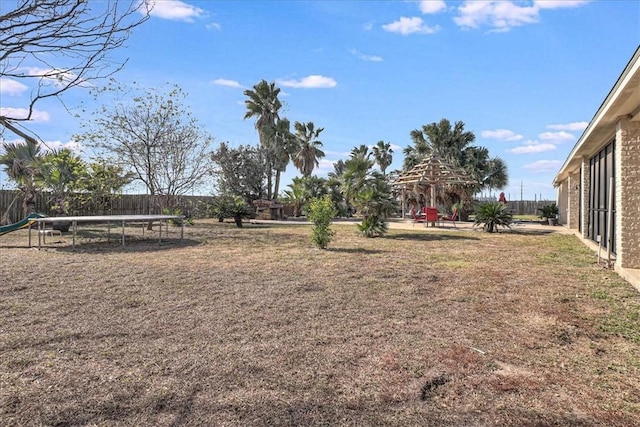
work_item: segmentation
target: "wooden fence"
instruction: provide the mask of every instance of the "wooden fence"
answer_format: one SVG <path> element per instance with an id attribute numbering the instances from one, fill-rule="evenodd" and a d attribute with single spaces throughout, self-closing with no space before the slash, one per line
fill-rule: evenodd
<path id="1" fill-rule="evenodd" d="M 539 209 L 546 205 L 554 203 L 555 201 L 548 200 L 544 200 L 530 201 L 525 200 L 523 201 L 509 201 L 508 205 L 511 209 L 512 213 L 518 215 L 540 215 Z"/>
<path id="2" fill-rule="evenodd" d="M 161 214 L 161 204 L 156 198 L 146 195 L 133 195 L 125 194 L 112 199 L 110 209 L 104 210 L 87 209 L 72 211 L 73 215 L 126 215 L 149 214 Z M 203 218 L 208 216 L 206 210 L 207 205 L 213 201 L 213 196 L 176 196 L 170 205 L 175 209 L 180 209 L 183 215 L 193 218 Z M 528 201 L 509 201 L 508 204 L 513 214 L 522 215 L 540 215 L 539 208 L 554 202 L 548 200 Z M 36 211 L 49 215 L 54 214 L 49 205 L 50 194 L 43 192 L 39 192 L 36 198 Z M 16 191 L 6 190 L 0 190 L 0 217 L 6 212 L 16 195 Z M 16 222 L 23 218 L 21 199 L 17 199 L 13 204 L 9 213 L 9 221 Z M 293 212 L 291 206 L 285 204 L 285 216 L 292 216 Z"/>
<path id="3" fill-rule="evenodd" d="M 72 215 L 128 215 L 151 214 L 161 214 L 161 206 L 166 205 L 162 199 L 146 195 L 133 195 L 126 194 L 113 198 L 108 209 L 100 210 L 88 208 L 72 211 Z M 207 216 L 206 206 L 213 201 L 213 196 L 175 196 L 170 204 L 173 209 L 180 209 L 181 213 L 188 217 L 199 218 Z M 49 215 L 54 215 L 49 202 L 51 195 L 45 192 L 38 192 L 36 199 L 36 211 Z M 16 196 L 16 192 L 9 190 L 0 190 L 0 216 L 4 215 Z M 22 205 L 22 199 L 18 198 L 13 202 L 8 215 L 10 222 L 17 222 L 23 218 Z"/>

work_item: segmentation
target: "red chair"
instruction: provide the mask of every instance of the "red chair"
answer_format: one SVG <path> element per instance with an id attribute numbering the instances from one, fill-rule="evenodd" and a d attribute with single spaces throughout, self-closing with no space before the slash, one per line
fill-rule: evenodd
<path id="1" fill-rule="evenodd" d="M 412 207 L 410 211 L 413 222 L 413 226 L 415 226 L 415 223 L 421 223 L 425 222 L 425 218 L 423 215 L 419 214 L 417 214 L 414 208 L 413 209 Z"/>
<path id="2" fill-rule="evenodd" d="M 451 216 L 444 216 L 439 219 L 444 222 L 448 221 L 452 223 L 456 229 L 457 228 L 456 223 L 456 221 L 458 221 L 459 212 L 457 206 L 456 209 L 455 207 Z"/>
<path id="3" fill-rule="evenodd" d="M 439 221 L 438 212 L 436 207 L 425 207 L 424 209 L 425 219 L 426 223 L 430 223 L 435 226 L 435 223 L 439 223 Z"/>

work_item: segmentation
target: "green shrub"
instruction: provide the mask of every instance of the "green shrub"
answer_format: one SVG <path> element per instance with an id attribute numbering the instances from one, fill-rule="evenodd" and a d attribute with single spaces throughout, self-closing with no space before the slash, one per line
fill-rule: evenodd
<path id="1" fill-rule="evenodd" d="M 499 227 L 504 227 L 509 228 L 512 221 L 512 214 L 510 213 L 508 205 L 505 205 L 499 202 L 491 202 L 480 205 L 476 209 L 474 227 L 482 225 L 485 232 L 497 232 Z"/>
<path id="2" fill-rule="evenodd" d="M 558 207 L 555 202 L 551 204 L 543 206 L 543 207 L 538 209 L 541 213 L 540 218 L 545 218 L 547 219 L 552 218 L 556 218 L 559 212 Z"/>
<path id="3" fill-rule="evenodd" d="M 192 225 L 194 221 L 190 218 L 186 218 L 182 219 L 177 218 L 175 219 L 169 219 L 168 221 L 171 225 L 176 226 L 181 226 L 186 222 L 187 224 Z M 163 215 L 174 215 L 178 216 L 182 215 L 182 211 L 178 208 L 174 209 L 169 208 L 165 208 L 161 211 Z"/>
<path id="4" fill-rule="evenodd" d="M 362 223 L 357 225 L 359 231 L 363 236 L 368 237 L 379 237 L 384 235 L 388 230 L 388 226 L 384 220 L 377 215 L 373 214 L 368 216 L 363 219 Z"/>
<path id="5" fill-rule="evenodd" d="M 209 207 L 209 212 L 212 217 L 216 217 L 221 222 L 226 218 L 233 218 L 237 227 L 242 229 L 242 219 L 250 216 L 253 212 L 251 207 L 245 203 L 245 202 L 240 196 L 223 196 L 216 199 Z"/>
<path id="6" fill-rule="evenodd" d="M 326 248 L 334 234 L 330 227 L 333 219 L 337 213 L 330 196 L 327 195 L 322 198 L 314 198 L 309 202 L 307 210 L 307 218 L 313 223 L 311 241 L 318 247 L 322 249 Z"/>

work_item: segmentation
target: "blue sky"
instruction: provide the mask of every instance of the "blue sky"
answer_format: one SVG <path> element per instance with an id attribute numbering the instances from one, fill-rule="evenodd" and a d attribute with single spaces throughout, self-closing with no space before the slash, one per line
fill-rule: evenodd
<path id="1" fill-rule="evenodd" d="M 187 104 L 217 143 L 258 144 L 253 120 L 243 120 L 245 111 L 243 91 L 263 79 L 277 82 L 285 106 L 281 114 L 293 121 L 311 121 L 325 129 L 321 137 L 326 155 L 316 173 L 323 176 L 332 169 L 332 162 L 347 158 L 350 149 L 361 144 L 373 145 L 380 140 L 391 142 L 395 152 L 391 169 L 402 167 L 402 149 L 410 144 L 409 132 L 442 118 L 465 122 L 465 128 L 476 133 L 476 144 L 487 147 L 492 155 L 500 157 L 508 164 L 510 183 L 504 190 L 511 199 L 519 199 L 522 187 L 524 199 L 554 199 L 553 177 L 625 67 L 640 42 L 640 3 L 636 0 L 568 1 L 189 1 L 156 1 L 151 19 L 133 31 L 125 47 L 116 54 L 129 62 L 115 77 L 121 83 L 137 82 L 146 87 L 161 87 L 164 83 L 179 84 L 188 94 Z M 48 100 L 37 105 L 36 120 L 26 125 L 51 146 L 75 146 L 71 136 L 80 130 L 78 120 L 57 100 Z M 0 82 L 0 108 L 23 108 L 29 89 L 5 80 Z M 62 100 L 71 112 L 90 99 L 85 88 L 67 92 Z M 282 179 L 285 186 L 298 173 L 291 164 Z M 0 174 L 0 186 L 9 186 L 5 175 Z M 5 132 L 6 141 L 14 137 Z"/>

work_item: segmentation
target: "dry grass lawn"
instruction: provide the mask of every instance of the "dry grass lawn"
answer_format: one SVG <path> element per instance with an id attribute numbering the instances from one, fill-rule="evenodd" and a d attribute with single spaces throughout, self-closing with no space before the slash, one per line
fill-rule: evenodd
<path id="1" fill-rule="evenodd" d="M 185 229 L 185 241 L 158 246 L 156 242 L 136 240 L 133 229 L 126 249 L 100 239 L 101 230 L 84 230 L 77 252 L 70 251 L 70 237 L 49 239 L 48 250 L 26 249 L 26 230 L 0 237 L 0 425 L 107 426 L 200 426 L 343 425 L 366 426 L 632 426 L 640 424 L 640 294 L 612 272 L 596 265 L 595 256 L 570 235 L 506 233 L 491 235 L 474 231 L 392 230 L 385 238 L 367 239 L 357 236 L 352 226 L 334 226 L 337 234 L 328 251 L 312 248 L 308 226 L 251 225 L 239 230 L 231 225 L 204 221 Z"/>

